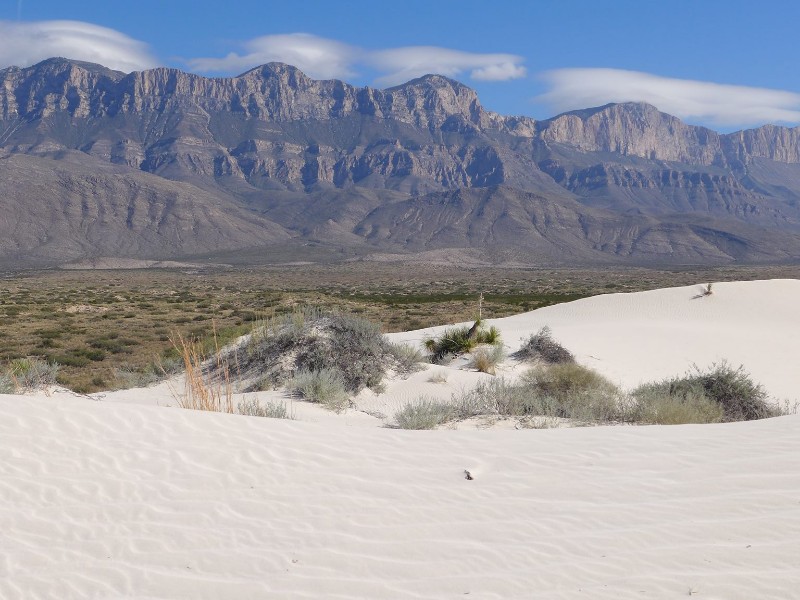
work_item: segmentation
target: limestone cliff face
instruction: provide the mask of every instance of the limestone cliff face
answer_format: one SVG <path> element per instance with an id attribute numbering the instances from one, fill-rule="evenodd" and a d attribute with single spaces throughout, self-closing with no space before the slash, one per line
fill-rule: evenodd
<path id="1" fill-rule="evenodd" d="M 653 106 L 642 103 L 625 103 L 609 105 L 596 109 L 566 113 L 541 124 L 540 138 L 548 142 L 556 142 L 573 146 L 581 150 L 611 152 L 654 160 L 672 161 L 703 165 L 725 164 L 719 134 L 706 128 L 688 125 L 676 118 L 660 112 Z"/>
<path id="2" fill-rule="evenodd" d="M 778 162 L 787 163 L 800 163 L 800 127 L 790 128 L 771 125 L 766 125 L 759 128 L 736 132 L 722 137 L 727 156 L 746 163 L 755 158 L 764 158 Z"/>
<path id="3" fill-rule="evenodd" d="M 120 216 L 117 198 L 139 198 L 139 188 L 126 182 L 145 175 L 152 213 L 163 198 L 172 198 L 163 209 L 179 225 L 157 240 L 163 249 L 173 244 L 172 256 L 204 249 L 189 239 L 207 214 L 210 232 L 222 232 L 211 249 L 234 248 L 223 243 L 230 231 L 245 230 L 249 246 L 256 247 L 261 230 L 270 239 L 306 235 L 308 231 L 335 231 L 338 239 L 409 246 L 410 224 L 438 223 L 425 247 L 442 246 L 444 230 L 450 231 L 446 244 L 469 247 L 509 242 L 510 247 L 524 247 L 523 237 L 537 236 L 526 223 L 553 223 L 565 231 L 580 227 L 595 233 L 562 238 L 556 246 L 585 257 L 581 244 L 594 244 L 592 252 L 609 253 L 625 230 L 613 220 L 637 217 L 652 232 L 629 247 L 630 257 L 656 247 L 677 257 L 681 243 L 689 250 L 680 256 L 747 257 L 777 255 L 774 246 L 759 246 L 764 232 L 751 235 L 740 227 L 778 228 L 800 234 L 800 128 L 770 126 L 724 135 L 683 122 L 644 103 L 625 103 L 569 112 L 545 121 L 497 115 L 483 108 L 474 90 L 445 77 L 431 74 L 385 90 L 311 79 L 292 66 L 270 62 L 233 78 L 210 78 L 165 67 L 126 74 L 97 65 L 62 59 L 50 59 L 32 67 L 0 69 L 0 156 L 51 160 L 61 169 L 77 173 L 72 184 L 50 179 L 45 192 L 75 207 L 76 189 L 99 190 L 92 197 L 98 212 Z M 493 197 L 491 220 L 480 202 L 465 213 L 443 211 L 437 201 L 413 201 L 415 219 L 388 206 L 400 200 L 451 198 L 458 190 L 506 190 Z M 26 203 L 41 198 L 44 188 L 11 179 L 10 167 L 0 182 L 0 196 L 12 199 L 24 222 L 36 222 L 36 216 L 25 217 Z M 73 209 L 58 235 L 78 237 L 84 213 Z M 105 187 L 99 188 L 91 173 L 107 168 Z M 234 225 L 223 217 L 234 209 L 243 211 Z M 600 229 L 587 227 L 592 209 L 611 213 L 591 213 Z M 156 227 L 157 221 L 142 221 L 141 233 Z M 573 217 L 555 219 L 568 203 Z M 653 242 L 668 235 L 672 250 Z M 369 226 L 352 227 L 370 212 Z M 549 201 L 544 213 L 529 204 Z M 42 232 L 27 237 L 31 249 Z M 220 201 L 228 203 L 222 213 L 213 207 Z M 123 234 L 92 243 L 111 243 Z M 52 214 L 38 205 L 38 216 Z M 703 228 L 685 225 L 703 220 Z M 259 216 L 250 223 L 247 210 Z M 194 195 L 202 204 L 187 201 Z"/>

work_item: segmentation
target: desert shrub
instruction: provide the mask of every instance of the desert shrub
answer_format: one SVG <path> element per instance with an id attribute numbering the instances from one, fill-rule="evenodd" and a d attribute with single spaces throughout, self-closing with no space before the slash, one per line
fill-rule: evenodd
<path id="1" fill-rule="evenodd" d="M 493 326 L 487 330 L 482 327 L 482 321 L 478 320 L 472 327 L 464 326 L 447 328 L 439 337 L 427 339 L 424 346 L 430 353 L 430 361 L 436 364 L 443 364 L 450 356 L 457 356 L 471 351 L 478 345 L 482 343 L 493 344 L 500 344 L 499 330 Z"/>
<path id="2" fill-rule="evenodd" d="M 632 392 L 632 396 L 635 402 L 631 408 L 631 420 L 635 422 L 669 425 L 676 424 L 701 423 L 713 423 L 722 421 L 724 417 L 724 410 L 720 404 L 707 397 L 701 388 L 688 388 L 678 393 L 670 393 L 669 388 L 660 383 L 642 385 Z"/>
<path id="3" fill-rule="evenodd" d="M 7 374 L 15 383 L 17 388 L 23 390 L 33 390 L 55 385 L 59 367 L 58 363 L 51 363 L 39 358 L 23 358 L 13 360 L 10 365 Z"/>
<path id="4" fill-rule="evenodd" d="M 432 374 L 428 377 L 427 381 L 431 383 L 446 383 L 448 378 L 446 373 L 440 371 Z"/>
<path id="5" fill-rule="evenodd" d="M 263 389 L 274 388 L 284 384 L 299 370 L 314 371 L 334 370 L 340 374 L 346 391 L 354 395 L 366 387 L 375 390 L 381 389 L 381 383 L 388 368 L 395 368 L 400 371 L 411 368 L 409 354 L 396 349 L 385 339 L 378 326 L 360 317 L 335 313 L 328 313 L 315 309 L 303 309 L 290 314 L 277 317 L 259 325 L 253 332 L 241 356 L 236 358 L 244 376 L 257 381 L 256 386 Z"/>
<path id="6" fill-rule="evenodd" d="M 0 394 L 13 394 L 16 390 L 16 386 L 13 380 L 9 374 L 4 373 L 0 373 Z"/>
<path id="7" fill-rule="evenodd" d="M 249 416 L 282 419 L 294 419 L 288 410 L 285 402 L 271 402 L 262 405 L 257 399 L 244 399 L 238 403 L 237 408 L 239 414 Z"/>
<path id="8" fill-rule="evenodd" d="M 146 387 L 163 379 L 158 373 L 151 369 L 146 368 L 140 369 L 127 366 L 121 366 L 114 370 L 115 379 L 114 384 L 115 389 L 126 389 Z"/>
<path id="9" fill-rule="evenodd" d="M 659 394 L 686 402 L 686 398 L 703 396 L 721 407 L 723 414 L 721 421 L 737 421 L 767 418 L 779 415 L 781 411 L 770 403 L 766 392 L 761 385 L 755 383 L 741 365 L 737 369 L 724 362 L 712 364 L 705 372 L 697 367 L 682 377 L 678 377 L 640 387 L 633 394 L 634 398 L 645 397 L 649 394 Z"/>
<path id="10" fill-rule="evenodd" d="M 420 363 L 425 362 L 425 356 L 416 348 L 408 344 L 401 344 L 389 343 L 388 347 L 391 354 L 396 360 L 396 370 L 400 373 L 404 374 L 418 371 L 421 367 Z"/>
<path id="11" fill-rule="evenodd" d="M 406 403 L 402 409 L 395 414 L 395 420 L 398 427 L 402 429 L 421 430 L 433 429 L 442 424 L 454 419 L 456 416 L 453 407 L 449 404 L 442 402 L 433 400 L 425 396 L 422 396 L 413 401 Z"/>
<path id="12" fill-rule="evenodd" d="M 627 417 L 621 392 L 613 383 L 595 371 L 576 363 L 553 364 L 548 367 L 535 367 L 522 376 L 522 384 L 532 398 L 529 402 L 535 401 L 526 414 L 539 414 L 588 422 L 607 422 L 623 420 Z"/>
<path id="13" fill-rule="evenodd" d="M 494 375 L 498 364 L 505 358 L 505 352 L 502 346 L 497 345 L 490 348 L 480 348 L 474 351 L 471 359 L 470 366 L 481 372 Z"/>
<path id="14" fill-rule="evenodd" d="M 552 334 L 550 328 L 546 326 L 541 328 L 538 332 L 530 336 L 528 339 L 514 355 L 521 360 L 538 360 L 550 364 L 555 364 L 574 363 L 575 359 L 573 354 L 552 338 Z"/>
<path id="15" fill-rule="evenodd" d="M 306 400 L 321 404 L 337 413 L 346 409 L 350 405 L 343 375 L 337 369 L 323 368 L 317 370 L 313 369 L 301 368 L 288 383 L 288 387 L 293 390 Z"/>

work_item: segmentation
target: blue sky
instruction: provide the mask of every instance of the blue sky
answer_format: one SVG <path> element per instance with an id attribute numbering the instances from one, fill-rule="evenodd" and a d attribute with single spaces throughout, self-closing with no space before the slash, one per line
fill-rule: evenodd
<path id="1" fill-rule="evenodd" d="M 725 131 L 768 123 L 800 125 L 800 72 L 796 67 L 800 1 L 695 0 L 649 1 L 554 0 L 548 1 L 405 0 L 401 3 L 243 0 L 228 3 L 203 0 L 138 0 L 135 4 L 103 0 L 0 0 L 0 66 L 26 66 L 53 54 L 93 61 L 126 71 L 162 65 L 213 75 L 235 75 L 268 60 L 290 61 L 317 78 L 341 78 L 353 84 L 385 87 L 426 72 L 441 72 L 476 88 L 485 107 L 499 112 L 545 118 L 562 111 L 620 101 L 647 101 L 688 121 Z"/>

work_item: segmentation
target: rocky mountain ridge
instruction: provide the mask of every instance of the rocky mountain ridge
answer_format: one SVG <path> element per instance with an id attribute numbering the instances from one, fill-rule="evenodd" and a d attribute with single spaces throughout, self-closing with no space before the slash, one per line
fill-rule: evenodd
<path id="1" fill-rule="evenodd" d="M 146 175 L 151 213 L 161 197 L 178 199 L 177 183 L 200 203 L 172 202 L 172 218 L 189 223 L 202 213 L 216 232 L 205 246 L 185 231 L 150 247 L 153 260 L 262 244 L 308 240 L 377 249 L 439 247 L 496 248 L 503 238 L 539 257 L 638 262 L 792 260 L 800 256 L 800 182 L 800 129 L 769 125 L 726 135 L 685 123 L 644 103 L 625 103 L 569 112 L 546 120 L 501 116 L 483 108 L 474 90 L 443 76 L 429 75 L 386 90 L 311 79 L 294 67 L 274 62 L 229 78 L 209 78 L 165 67 L 126 74 L 97 65 L 55 58 L 24 69 L 13 67 L 0 71 L 0 152 L 19 169 L 39 173 L 39 186 L 0 173 L 0 195 L 13 213 L 36 209 L 37 220 L 61 222 L 48 243 L 62 235 L 71 239 L 55 262 L 115 251 L 111 240 L 147 235 L 158 219 L 138 229 L 122 218 L 95 222 L 119 233 L 107 236 L 107 243 L 79 241 L 86 231 L 70 210 L 53 211 L 59 203 L 118 203 L 120 194 L 138 210 L 142 195 L 131 182 Z M 423 198 L 489 188 L 516 217 L 492 221 L 493 236 L 471 236 L 458 227 L 421 245 L 400 234 L 440 209 Z M 700 242 L 692 227 L 671 229 L 672 251 L 659 244 L 599 243 L 622 233 L 625 227 L 608 225 L 616 220 L 654 231 L 691 220 L 716 233 Z M 32 219 L 17 219 L 1 233 L 13 240 L 0 251 L 11 262 L 41 255 L 40 233 L 20 233 L 20 225 Z M 563 219 L 563 228 L 585 228 L 579 236 L 558 238 L 563 251 L 537 251 L 555 229 L 539 236 L 529 227 L 546 205 L 551 225 L 555 215 L 580 215 Z M 88 177 L 94 163 L 107 192 L 89 179 L 73 185 L 46 176 L 45 164 L 74 170 L 76 178 Z M 780 251 L 763 239 L 770 227 L 783 232 L 785 245 Z M 118 251 L 136 258 L 143 250 L 133 243 Z M 482 215 L 469 211 L 458 217 L 477 225 Z M 592 225 L 603 223 L 597 240 Z M 81 219 L 100 219 L 89 210 Z"/>

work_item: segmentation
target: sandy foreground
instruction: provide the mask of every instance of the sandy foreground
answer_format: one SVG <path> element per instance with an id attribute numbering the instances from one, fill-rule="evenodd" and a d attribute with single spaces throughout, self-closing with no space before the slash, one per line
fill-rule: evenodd
<path id="1" fill-rule="evenodd" d="M 58 393 L 0 397 L 0 598 L 139 598 L 143 599 L 336 598 L 635 598 L 800 599 L 800 416 L 722 425 L 576 428 L 538 430 L 476 429 L 415 432 L 381 428 L 395 409 L 421 392 L 445 398 L 485 376 L 453 364 L 389 382 L 384 394 L 361 393 L 357 409 L 338 416 L 302 402 L 291 403 L 298 420 L 278 420 L 180 410 L 167 385 L 87 397 Z M 700 286 L 591 298 L 490 322 L 500 328 L 509 352 L 544 324 L 580 360 L 624 386 L 683 373 L 693 362 L 703 367 L 722 359 L 744 366 L 777 399 L 800 400 L 800 319 L 797 315 L 800 280 L 715 284 L 713 296 L 696 299 Z M 417 343 L 436 330 L 393 334 L 394 339 Z M 523 367 L 509 359 L 500 372 L 513 379 Z M 428 381 L 435 371 L 447 377 L 443 384 Z"/>

